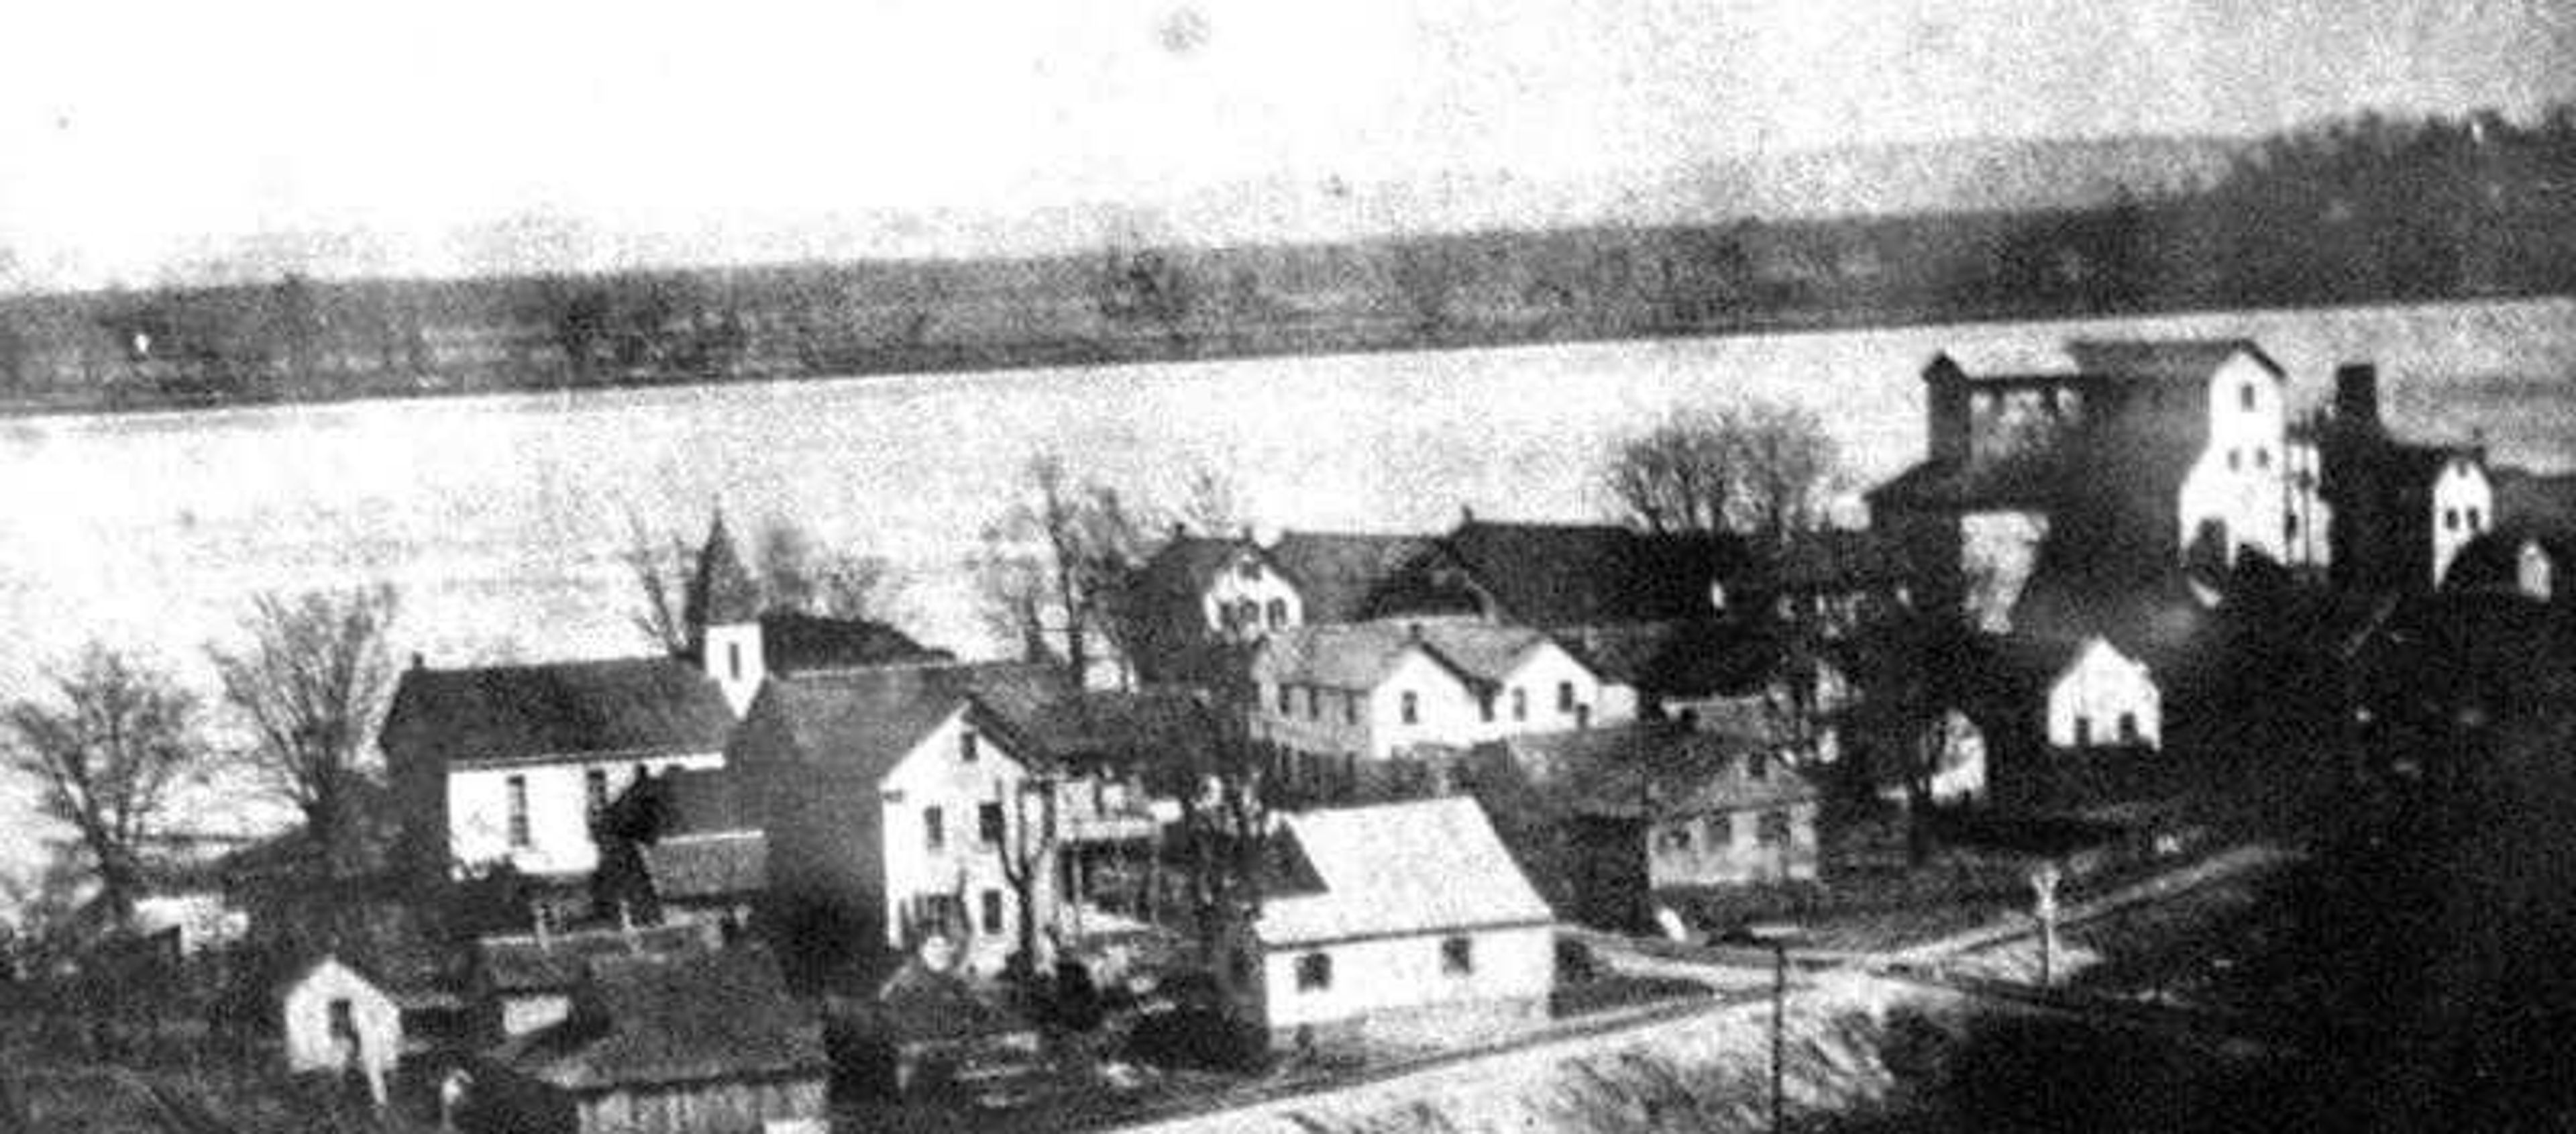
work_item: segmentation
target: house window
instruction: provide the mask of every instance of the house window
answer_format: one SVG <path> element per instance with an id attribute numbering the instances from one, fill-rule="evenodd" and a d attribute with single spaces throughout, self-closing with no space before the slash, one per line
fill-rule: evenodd
<path id="1" fill-rule="evenodd" d="M 998 802 L 986 802 L 979 805 L 977 813 L 979 841 L 986 846 L 999 846 L 1004 839 L 1005 825 L 1003 806 Z"/>
<path id="2" fill-rule="evenodd" d="M 1528 716 L 1528 702 L 1526 690 L 1520 687 L 1514 687 L 1511 691 L 1512 717 L 1514 721 L 1526 721 Z"/>
<path id="3" fill-rule="evenodd" d="M 1292 714 L 1293 692 L 1293 687 L 1283 682 L 1277 688 L 1277 713 L 1284 717 Z"/>
<path id="4" fill-rule="evenodd" d="M 1238 603 L 1238 622 L 1245 631 L 1257 630 L 1259 626 L 1259 605 L 1255 602 L 1248 599 Z"/>
<path id="5" fill-rule="evenodd" d="M 1762 847 L 1779 847 L 1787 845 L 1790 841 L 1791 823 L 1789 812 L 1783 810 L 1775 810 L 1762 813 L 1757 828 L 1757 840 Z"/>
<path id="6" fill-rule="evenodd" d="M 506 779 L 507 833 L 510 846 L 516 850 L 531 847 L 532 842 L 527 781 L 525 775 L 511 775 Z"/>
<path id="7" fill-rule="evenodd" d="M 1471 938 L 1463 936 L 1454 936 L 1443 939 L 1441 946 L 1442 971 L 1449 975 L 1466 975 L 1474 972 L 1473 942 Z"/>
<path id="8" fill-rule="evenodd" d="M 2231 448 L 2226 454 L 2226 466 L 2229 471 L 2238 471 L 2241 467 L 2241 451 Z"/>
<path id="9" fill-rule="evenodd" d="M 1307 702 L 1308 716 L 1310 720 L 1320 720 L 1323 689 L 1317 686 L 1308 686 L 1307 691 Z"/>
<path id="10" fill-rule="evenodd" d="M 1342 695 L 1343 699 L 1345 724 L 1357 724 L 1359 720 L 1359 695 L 1354 691 L 1345 690 Z"/>
<path id="11" fill-rule="evenodd" d="M 354 1046 L 358 1039 L 352 1000 L 344 998 L 334 998 L 328 1004 L 329 1035 L 334 1039 Z"/>
<path id="12" fill-rule="evenodd" d="M 727 642 L 727 660 L 729 680 L 739 681 L 742 677 L 741 646 L 739 642 Z"/>
<path id="13" fill-rule="evenodd" d="M 1495 697 L 1493 692 L 1489 690 L 1479 694 L 1479 706 L 1481 720 L 1487 723 L 1495 721 Z"/>
<path id="14" fill-rule="evenodd" d="M 959 754 L 961 762 L 972 763 L 977 762 L 979 755 L 979 741 L 978 734 L 970 729 L 959 732 Z"/>
<path id="15" fill-rule="evenodd" d="M 589 814 L 596 816 L 605 810 L 608 802 L 607 775 L 605 769 L 599 768 L 585 769 L 585 792 Z"/>
<path id="16" fill-rule="evenodd" d="M 1267 605 L 1267 623 L 1270 628 L 1277 629 L 1285 627 L 1287 623 L 1287 608 L 1283 599 L 1270 599 Z"/>
<path id="17" fill-rule="evenodd" d="M 2089 747 L 2091 743 L 2091 723 L 2088 716 L 2079 716 L 2074 719 L 2074 743 L 2076 747 Z"/>
<path id="18" fill-rule="evenodd" d="M 2250 411 L 2255 410 L 2257 396 L 2255 387 L 2251 382 L 2239 384 L 2239 405 L 2241 410 Z"/>
<path id="19" fill-rule="evenodd" d="M 1003 895 L 1000 890 L 988 888 L 982 891 L 980 897 L 980 908 L 982 931 L 989 935 L 998 935 L 1003 931 L 1004 911 Z"/>
<path id="20" fill-rule="evenodd" d="M 1660 846 L 1664 851 L 1674 853 L 1686 853 L 1691 849 L 1692 839 L 1691 830 L 1686 823 L 1665 828 L 1660 835 Z"/>
<path id="21" fill-rule="evenodd" d="M 2138 717 L 2134 712 L 2124 712 L 2119 715 L 2117 725 L 2119 738 L 2123 744 L 2136 744 L 2141 738 Z"/>
<path id="22" fill-rule="evenodd" d="M 923 821 L 926 847 L 933 852 L 943 850 L 945 846 L 944 815 L 942 807 L 932 806 L 923 809 Z"/>
<path id="23" fill-rule="evenodd" d="M 1400 721 L 1409 725 L 1419 723 L 1419 705 L 1418 694 L 1413 691 L 1404 691 L 1400 698 Z"/>
<path id="24" fill-rule="evenodd" d="M 1759 781 L 1768 781 L 1770 773 L 1770 761 L 1768 752 L 1756 751 L 1747 755 L 1747 771 L 1750 778 Z"/>
<path id="25" fill-rule="evenodd" d="M 2457 530 L 2460 526 L 2460 512 L 2456 509 L 2445 509 L 2443 513 L 2443 525 L 2446 530 Z"/>
<path id="26" fill-rule="evenodd" d="M 2482 530 L 2482 511 L 2478 508 L 2473 507 L 2466 510 L 2467 527 L 2473 532 Z"/>
<path id="27" fill-rule="evenodd" d="M 1573 683 L 1568 681 L 1557 684 L 1557 709 L 1562 714 L 1572 713 L 1575 706 L 1575 689 Z"/>
<path id="28" fill-rule="evenodd" d="M 1296 963 L 1296 988 L 1301 992 L 1328 990 L 1332 985 L 1332 959 L 1329 954 L 1321 952 L 1301 954 Z"/>
<path id="29" fill-rule="evenodd" d="M 2255 465 L 2257 469 L 2270 469 L 2271 461 L 2267 447 L 2258 447 L 2255 451 Z"/>

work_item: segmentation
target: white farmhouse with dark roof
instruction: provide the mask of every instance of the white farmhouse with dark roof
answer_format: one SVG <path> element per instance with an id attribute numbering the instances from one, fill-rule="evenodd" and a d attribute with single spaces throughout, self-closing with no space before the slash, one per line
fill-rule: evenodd
<path id="1" fill-rule="evenodd" d="M 1360 761 L 1382 761 L 1419 744 L 1461 748 L 1508 735 L 1582 728 L 1633 720 L 1636 711 L 1634 690 L 1605 680 L 1583 660 L 1540 631 L 1465 616 L 1293 628 L 1270 637 L 1254 655 L 1252 674 L 1258 697 L 1251 724 L 1253 736 L 1283 752 L 1290 786 L 1347 787 L 1358 778 Z"/>
<path id="2" fill-rule="evenodd" d="M 1554 977 L 1553 913 L 1520 871 L 1474 800 L 1455 796 L 1432 800 L 1312 811 L 1283 816 L 1273 837 L 1271 875 L 1258 917 L 1237 936 L 1227 966 L 1228 985 L 1239 1009 L 1282 1044 L 1432 1037 L 1445 1046 L 1545 1017 Z"/>

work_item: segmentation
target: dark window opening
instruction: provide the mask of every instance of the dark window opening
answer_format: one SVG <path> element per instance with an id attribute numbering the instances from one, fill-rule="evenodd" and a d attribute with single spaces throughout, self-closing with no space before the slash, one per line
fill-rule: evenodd
<path id="1" fill-rule="evenodd" d="M 926 846 L 934 852 L 945 848 L 944 814 L 942 808 L 933 806 L 924 808 L 923 818 Z"/>
<path id="2" fill-rule="evenodd" d="M 995 889 L 985 889 L 980 895 L 982 931 L 989 935 L 998 935 L 1003 931 L 1004 915 L 1003 893 Z"/>
<path id="3" fill-rule="evenodd" d="M 979 805 L 977 814 L 979 839 L 985 846 L 997 846 L 1003 841 L 1005 833 L 1005 821 L 1003 806 L 997 802 L 987 802 Z"/>
<path id="4" fill-rule="evenodd" d="M 2122 743 L 2137 743 L 2141 738 L 2138 716 L 2133 712 L 2122 712 L 2118 719 L 2118 733 Z"/>
<path id="5" fill-rule="evenodd" d="M 1301 955 L 1296 962 L 1296 986 L 1299 991 L 1317 991 L 1330 989 L 1332 981 L 1332 958 L 1328 953 L 1315 952 Z"/>
<path id="6" fill-rule="evenodd" d="M 512 775 L 506 779 L 507 807 L 507 833 L 510 847 L 526 848 L 532 845 L 532 837 L 527 782 L 524 775 Z"/>
<path id="7" fill-rule="evenodd" d="M 1456 975 L 1471 974 L 1474 970 L 1473 945 L 1472 939 L 1462 936 L 1446 937 L 1441 944 L 1442 969 L 1445 974 Z"/>
<path id="8" fill-rule="evenodd" d="M 1419 703 L 1418 694 L 1412 691 L 1404 691 L 1400 698 L 1400 719 L 1403 724 L 1415 724 L 1419 722 Z"/>

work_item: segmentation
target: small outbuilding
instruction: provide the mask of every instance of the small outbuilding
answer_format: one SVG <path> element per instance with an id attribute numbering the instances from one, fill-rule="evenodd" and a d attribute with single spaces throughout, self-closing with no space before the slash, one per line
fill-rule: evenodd
<path id="1" fill-rule="evenodd" d="M 744 1134 L 824 1120 L 829 1066 L 817 1017 L 787 993 L 774 958 L 765 949 L 748 946 L 687 955 L 602 957 L 592 960 L 566 1019 L 498 1048 L 465 1108 L 464 1125 L 471 1130 L 515 1134 Z"/>
<path id="2" fill-rule="evenodd" d="M 403 1043 L 401 1010 L 394 997 L 379 983 L 335 955 L 327 954 L 296 968 L 280 988 L 281 1022 L 288 1070 L 297 1073 L 359 1074 L 365 1078 L 370 1093 L 381 1106 L 386 1097 L 387 1079 L 400 1060 Z"/>

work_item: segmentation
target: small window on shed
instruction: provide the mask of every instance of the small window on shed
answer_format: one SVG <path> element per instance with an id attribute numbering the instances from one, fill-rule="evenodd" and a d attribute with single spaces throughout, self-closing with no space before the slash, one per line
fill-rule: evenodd
<path id="1" fill-rule="evenodd" d="M 978 734 L 971 729 L 964 729 L 959 733 L 959 754 L 961 762 L 976 763 L 980 755 Z"/>
<path id="2" fill-rule="evenodd" d="M 2257 397 L 2256 386 L 2250 382 L 2240 383 L 2239 390 L 2239 406 L 2241 410 L 2250 411 L 2256 409 Z"/>
<path id="3" fill-rule="evenodd" d="M 1287 607 L 1283 599 L 1273 598 L 1267 603 L 1267 625 L 1273 629 L 1284 628 L 1287 624 Z"/>
<path id="4" fill-rule="evenodd" d="M 1005 817 L 1002 805 L 997 802 L 985 802 L 978 806 L 978 835 L 980 842 L 987 846 L 998 846 L 1003 842 L 1005 835 Z"/>
<path id="5" fill-rule="evenodd" d="M 2138 716 L 2133 712 L 2124 712 L 2119 715 L 2117 724 L 2119 737 L 2123 744 L 2136 744 L 2141 738 Z"/>
<path id="6" fill-rule="evenodd" d="M 988 888 L 982 891 L 980 897 L 981 931 L 988 935 L 997 935 L 1004 931 L 1004 905 L 1002 892 L 997 889 Z"/>
<path id="7" fill-rule="evenodd" d="M 1560 713 L 1571 713 L 1575 707 L 1575 689 L 1573 683 L 1569 681 L 1560 681 L 1557 686 L 1557 707 Z"/>
<path id="8" fill-rule="evenodd" d="M 1473 940 L 1465 936 L 1453 936 L 1442 939 L 1441 947 L 1442 972 L 1449 975 L 1468 975 L 1474 972 Z"/>
<path id="9" fill-rule="evenodd" d="M 2446 530 L 2456 531 L 2460 526 L 2460 512 L 2456 509 L 2445 509 L 2443 513 L 2443 525 Z"/>
<path id="10" fill-rule="evenodd" d="M 2466 521 L 2468 529 L 2473 532 L 2483 531 L 2483 518 L 2481 509 L 2474 507 L 2466 509 Z"/>
<path id="11" fill-rule="evenodd" d="M 2079 716 L 2074 719 L 2074 746 L 2081 748 L 2091 746 L 2091 722 L 2088 716 Z"/>
<path id="12" fill-rule="evenodd" d="M 1320 952 L 1301 954 L 1296 963 L 1296 987 L 1300 992 L 1328 990 L 1331 986 L 1333 971 L 1331 954 Z"/>
<path id="13" fill-rule="evenodd" d="M 1419 698 L 1416 692 L 1407 690 L 1400 694 L 1400 721 L 1407 725 L 1419 723 Z"/>
<path id="14" fill-rule="evenodd" d="M 1526 721 L 1528 717 L 1528 701 L 1526 688 L 1514 687 L 1511 691 L 1512 719 L 1516 721 Z"/>

